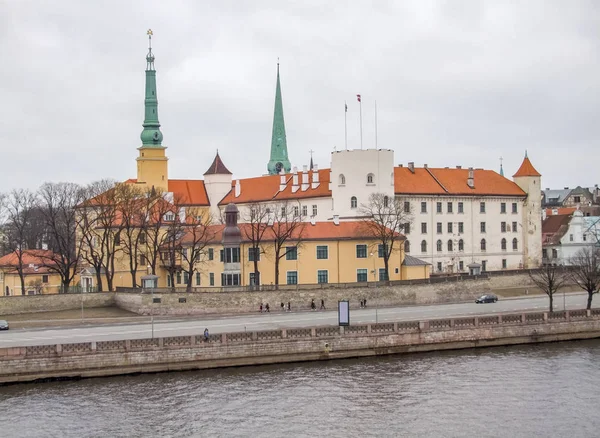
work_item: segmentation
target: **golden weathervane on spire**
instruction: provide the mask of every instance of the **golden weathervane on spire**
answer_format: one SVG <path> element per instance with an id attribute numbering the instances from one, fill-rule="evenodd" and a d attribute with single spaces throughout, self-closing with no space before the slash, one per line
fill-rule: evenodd
<path id="1" fill-rule="evenodd" d="M 152 36 L 153 34 L 152 30 L 150 29 L 147 30 L 147 35 Z"/>

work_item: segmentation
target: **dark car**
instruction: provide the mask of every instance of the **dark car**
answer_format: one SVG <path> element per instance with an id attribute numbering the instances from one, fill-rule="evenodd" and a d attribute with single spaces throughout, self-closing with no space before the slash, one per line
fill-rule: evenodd
<path id="1" fill-rule="evenodd" d="M 9 325 L 7 321 L 5 320 L 0 320 L 0 330 L 9 330 Z"/>
<path id="2" fill-rule="evenodd" d="M 498 297 L 492 294 L 486 294 L 488 295 L 483 295 L 477 299 L 476 298 L 475 303 L 494 303 L 498 301 Z"/>

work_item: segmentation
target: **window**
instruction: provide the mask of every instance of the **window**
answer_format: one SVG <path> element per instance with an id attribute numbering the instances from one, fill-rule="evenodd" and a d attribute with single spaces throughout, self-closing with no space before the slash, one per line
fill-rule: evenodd
<path id="1" fill-rule="evenodd" d="M 364 282 L 368 281 L 368 270 L 366 269 L 357 269 L 357 282 Z"/>
<path id="2" fill-rule="evenodd" d="M 453 203 L 451 202 L 447 202 L 447 212 L 449 213 L 453 213 Z"/>
<path id="3" fill-rule="evenodd" d="M 323 284 L 328 283 L 328 271 L 326 270 L 318 270 L 317 273 L 317 280 L 318 284 Z"/>
<path id="4" fill-rule="evenodd" d="M 410 243 L 407 239 L 404 244 L 404 248 L 406 253 L 410 253 Z"/>
<path id="5" fill-rule="evenodd" d="M 518 242 L 517 238 L 514 238 L 512 241 L 512 249 L 515 251 L 519 250 L 518 249 Z"/>
<path id="6" fill-rule="evenodd" d="M 481 239 L 480 245 L 481 251 L 486 251 L 486 241 L 485 239 Z"/>
<path id="7" fill-rule="evenodd" d="M 581 201 L 581 200 L 580 196 L 574 196 L 574 202 L 576 203 L 580 203 Z"/>
<path id="8" fill-rule="evenodd" d="M 501 232 L 504 233 L 506 232 L 506 222 L 501 222 Z"/>
<path id="9" fill-rule="evenodd" d="M 480 213 L 485 213 L 486 211 L 486 207 L 485 202 L 480 202 Z"/>
<path id="10" fill-rule="evenodd" d="M 480 229 L 481 233 L 485 233 L 486 231 L 486 224 L 485 222 L 481 222 L 480 225 Z"/>
<path id="11" fill-rule="evenodd" d="M 225 248 L 225 258 L 224 262 L 227 263 L 239 263 L 240 261 L 240 249 L 238 248 Z"/>
<path id="12" fill-rule="evenodd" d="M 505 238 L 501 239 L 501 249 L 504 251 L 506 251 L 507 247 L 507 243 Z"/>
<path id="13" fill-rule="evenodd" d="M 421 213 L 427 213 L 427 203 L 425 202 L 421 202 Z"/>
<path id="14" fill-rule="evenodd" d="M 389 205 L 389 200 L 388 196 L 384 196 L 383 203 L 384 203 L 384 207 L 388 207 Z"/>
<path id="15" fill-rule="evenodd" d="M 308 209 L 307 205 L 303 205 L 302 208 L 302 216 L 307 216 L 308 214 Z"/>
<path id="16" fill-rule="evenodd" d="M 440 222 L 439 221 L 436 225 L 436 229 L 438 234 L 441 234 L 442 232 L 442 223 Z"/>
<path id="17" fill-rule="evenodd" d="M 556 249 L 552 249 L 552 258 L 556 259 L 557 257 L 558 259 L 558 254 Z"/>
<path id="18" fill-rule="evenodd" d="M 458 242 L 458 250 L 460 251 L 464 251 L 464 243 L 463 239 L 460 239 Z"/>
<path id="19" fill-rule="evenodd" d="M 215 274 L 211 272 L 210 274 L 209 272 L 209 284 L 210 286 L 214 286 L 215 284 L 214 275 Z"/>
<path id="20" fill-rule="evenodd" d="M 437 240 L 436 244 L 436 248 L 438 252 L 441 252 L 442 250 L 442 242 L 441 240 Z"/>
<path id="21" fill-rule="evenodd" d="M 542 249 L 542 251 L 543 259 L 547 259 L 547 249 Z"/>
<path id="22" fill-rule="evenodd" d="M 175 217 L 175 214 L 172 212 L 167 212 L 164 216 L 164 220 L 168 222 L 170 222 L 174 221 Z"/>
<path id="23" fill-rule="evenodd" d="M 448 251 L 451 252 L 453 251 L 453 242 L 452 240 L 448 240 L 447 245 Z"/>
<path id="24" fill-rule="evenodd" d="M 115 246 L 119 246 L 121 243 L 120 232 L 117 232 L 115 235 L 114 240 L 114 244 Z"/>
<path id="25" fill-rule="evenodd" d="M 281 207 L 281 217 L 283 218 L 285 217 L 287 213 L 286 212 L 286 207 L 284 206 L 285 207 Z"/>
<path id="26" fill-rule="evenodd" d="M 256 261 L 260 261 L 260 248 L 255 248 L 252 247 L 248 248 L 248 261 L 250 261 L 252 262 L 256 260 Z"/>
<path id="27" fill-rule="evenodd" d="M 198 272 L 196 272 L 195 276 L 196 282 L 196 286 L 200 286 L 201 282 L 201 274 Z"/>
<path id="28" fill-rule="evenodd" d="M 167 275 L 167 287 L 172 287 L 171 278 L 171 276 L 169 275 Z"/>
<path id="29" fill-rule="evenodd" d="M 367 245 L 365 244 L 357 244 L 356 247 L 356 258 L 367 258 Z"/>
<path id="30" fill-rule="evenodd" d="M 140 254 L 139 260 L 139 264 L 145 267 L 146 263 L 147 263 L 146 256 L 144 254 Z"/>
<path id="31" fill-rule="evenodd" d="M 343 174 L 340 174 L 339 177 L 339 185 L 345 185 L 346 182 L 345 177 Z"/>
<path id="32" fill-rule="evenodd" d="M 42 283 L 48 283 L 49 281 L 49 276 L 45 274 L 46 275 L 42 275 Z"/>
<path id="33" fill-rule="evenodd" d="M 463 261 L 459 261 L 459 271 L 464 271 L 464 263 Z"/>
<path id="34" fill-rule="evenodd" d="M 139 243 L 142 244 L 146 244 L 146 234 L 143 232 L 142 231 L 139 235 Z"/>
<path id="35" fill-rule="evenodd" d="M 427 251 L 427 242 L 424 240 L 422 240 L 421 245 L 421 251 L 422 253 L 426 253 Z"/>
<path id="36" fill-rule="evenodd" d="M 453 233 L 453 223 L 448 221 L 447 226 L 448 233 Z"/>
<path id="37" fill-rule="evenodd" d="M 286 260 L 296 260 L 298 259 L 297 246 L 289 246 L 291 247 L 286 247 Z"/>
<path id="38" fill-rule="evenodd" d="M 512 230 L 513 232 L 517 232 L 517 222 L 512 222 Z"/>
<path id="39" fill-rule="evenodd" d="M 427 223 L 421 223 L 421 232 L 424 234 L 428 233 L 427 232 Z"/>
<path id="40" fill-rule="evenodd" d="M 404 213 L 410 213 L 411 209 L 410 207 L 410 203 L 409 201 L 405 201 L 404 204 Z"/>
<path id="41" fill-rule="evenodd" d="M 236 273 L 234 274 L 230 274 L 222 273 L 221 276 L 221 282 L 222 286 L 236 286 L 240 285 L 240 274 Z"/>
<path id="42" fill-rule="evenodd" d="M 220 262 L 224 262 L 224 251 L 222 248 L 220 251 Z"/>
<path id="43" fill-rule="evenodd" d="M 570 234 L 569 237 L 569 241 L 572 242 L 574 241 L 574 237 L 573 234 Z"/>
<path id="44" fill-rule="evenodd" d="M 367 176 L 367 184 L 373 184 L 374 182 L 374 175 L 371 173 L 370 172 Z"/>
<path id="45" fill-rule="evenodd" d="M 464 233 L 464 224 L 463 222 L 459 222 L 458 225 L 458 233 L 460 234 Z"/>
<path id="46" fill-rule="evenodd" d="M 299 207 L 297 206 L 295 206 L 293 207 L 294 217 L 298 217 L 299 215 Z"/>
<path id="47" fill-rule="evenodd" d="M 518 210 L 517 203 L 512 203 L 512 213 L 516 214 L 517 212 L 518 214 Z"/>
<path id="48" fill-rule="evenodd" d="M 583 236 L 583 241 L 586 242 L 587 240 L 587 234 L 583 234 L 582 238 Z"/>
<path id="49" fill-rule="evenodd" d="M 214 250 L 213 248 L 209 248 L 208 251 L 208 260 L 211 261 L 214 259 Z"/>
<path id="50" fill-rule="evenodd" d="M 297 271 L 289 271 L 287 272 L 286 281 L 288 285 L 297 285 L 298 283 L 298 275 Z"/>
<path id="51" fill-rule="evenodd" d="M 176 282 L 177 284 L 181 284 L 182 280 L 182 277 L 181 272 L 177 272 L 176 275 Z"/>
<path id="52" fill-rule="evenodd" d="M 386 271 L 385 268 L 379 268 L 379 281 L 388 281 L 389 279 Z"/>
<path id="53" fill-rule="evenodd" d="M 386 253 L 387 251 L 387 245 L 379 244 L 378 247 L 378 257 L 380 258 L 384 258 L 385 251 Z"/>
<path id="54" fill-rule="evenodd" d="M 503 201 L 500 205 L 500 213 L 502 214 L 506 214 L 506 203 L 504 202 Z"/>
<path id="55" fill-rule="evenodd" d="M 189 273 L 187 272 L 183 272 L 183 284 L 186 284 L 187 285 L 189 281 Z"/>
<path id="56" fill-rule="evenodd" d="M 436 212 L 438 213 L 442 213 L 442 202 L 437 202 L 436 205 Z"/>
<path id="57" fill-rule="evenodd" d="M 351 199 L 351 208 L 353 209 L 357 208 L 357 198 L 354 196 L 352 196 Z"/>
<path id="58" fill-rule="evenodd" d="M 317 216 L 318 211 L 317 206 L 318 205 L 312 205 L 312 214 L 313 216 Z"/>
<path id="59" fill-rule="evenodd" d="M 408 222 L 404 224 L 403 228 L 404 234 L 409 234 L 410 232 L 410 223 Z"/>
<path id="60" fill-rule="evenodd" d="M 507 267 L 507 259 L 502 259 L 502 269 L 506 269 Z"/>
<path id="61" fill-rule="evenodd" d="M 322 245 L 318 246 L 317 247 L 317 259 L 328 259 L 328 246 Z"/>
<path id="62" fill-rule="evenodd" d="M 481 261 L 482 267 L 482 272 L 486 272 L 487 270 L 487 260 L 483 260 Z"/>
<path id="63" fill-rule="evenodd" d="M 251 272 L 249 275 L 249 284 L 253 286 L 261 284 L 260 283 L 260 275 L 259 273 Z"/>
<path id="64" fill-rule="evenodd" d="M 442 272 L 442 264 L 441 262 L 437 262 L 437 270 L 438 272 Z"/>
<path id="65" fill-rule="evenodd" d="M 464 206 L 463 202 L 458 202 L 458 212 L 459 214 L 463 214 L 464 212 Z"/>

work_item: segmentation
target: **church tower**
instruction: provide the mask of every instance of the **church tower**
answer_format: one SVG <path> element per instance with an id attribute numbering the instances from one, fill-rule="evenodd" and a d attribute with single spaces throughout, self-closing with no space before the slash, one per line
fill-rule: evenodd
<path id="1" fill-rule="evenodd" d="M 541 226 L 542 218 L 541 199 L 541 175 L 533 166 L 526 153 L 524 159 L 519 169 L 513 176 L 514 181 L 527 195 L 521 210 L 521 220 L 523 235 L 521 244 L 524 258 L 523 267 L 527 269 L 535 268 L 540 266 L 542 257 L 542 231 Z"/>
<path id="2" fill-rule="evenodd" d="M 162 146 L 163 135 L 160 129 L 160 125 L 158 117 L 158 107 L 156 77 L 156 71 L 154 65 L 155 58 L 152 52 L 151 43 L 152 32 L 149 28 L 147 32 L 149 39 L 149 50 L 146 58 L 147 64 L 145 74 L 146 74 L 145 95 L 145 118 L 143 124 L 143 130 L 140 136 L 142 142 L 142 146 L 138 148 L 139 154 L 137 160 L 137 182 L 145 184 L 149 187 L 160 188 L 167 192 L 168 187 L 168 159 L 165 154 L 166 147 Z"/>
<path id="3" fill-rule="evenodd" d="M 273 126 L 270 159 L 268 163 L 268 172 L 270 175 L 277 174 L 282 170 L 289 174 L 291 166 L 288 156 L 286 136 L 283 112 L 279 70 L 279 62 L 277 65 L 277 78 Z"/>

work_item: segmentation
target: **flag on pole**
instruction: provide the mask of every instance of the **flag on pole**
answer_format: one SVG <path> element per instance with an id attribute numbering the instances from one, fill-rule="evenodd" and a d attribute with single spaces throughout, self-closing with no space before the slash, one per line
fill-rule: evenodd
<path id="1" fill-rule="evenodd" d="M 347 112 L 348 108 L 346 102 L 345 105 L 345 112 Z"/>
<path id="2" fill-rule="evenodd" d="M 355 95 L 357 96 L 357 100 L 360 104 L 361 100 L 361 95 L 359 94 Z"/>

